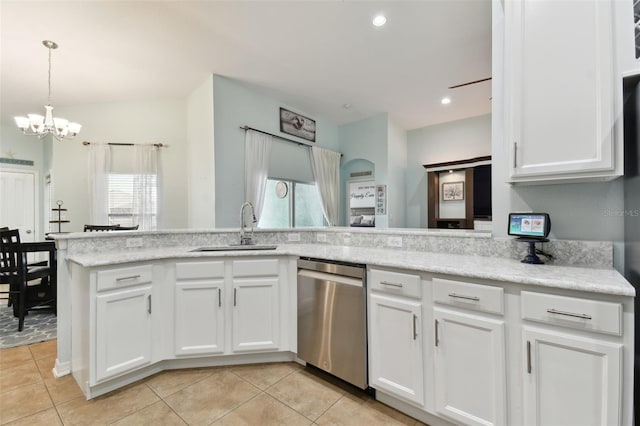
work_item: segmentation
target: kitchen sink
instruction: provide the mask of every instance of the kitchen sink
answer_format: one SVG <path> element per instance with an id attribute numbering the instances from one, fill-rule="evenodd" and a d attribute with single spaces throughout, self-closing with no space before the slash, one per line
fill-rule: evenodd
<path id="1" fill-rule="evenodd" d="M 253 250 L 273 250 L 277 248 L 276 245 L 244 244 L 246 245 L 236 244 L 230 244 L 232 245 L 217 246 L 201 247 L 190 251 L 194 252 L 198 252 L 221 251 L 230 251 Z"/>

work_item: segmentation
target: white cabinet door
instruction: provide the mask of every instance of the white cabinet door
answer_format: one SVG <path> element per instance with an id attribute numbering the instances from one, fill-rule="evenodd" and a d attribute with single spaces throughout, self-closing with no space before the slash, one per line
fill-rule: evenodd
<path id="1" fill-rule="evenodd" d="M 175 355 L 191 355 L 216 354 L 224 352 L 224 321 L 223 294 L 224 279 L 213 279 L 205 281 L 189 282 L 177 281 L 175 292 Z"/>
<path id="2" fill-rule="evenodd" d="M 435 373 L 435 399 L 437 412 L 452 419 L 458 423 L 469 425 L 501 425 L 506 423 L 506 391 L 504 319 L 490 319 L 472 314 L 457 312 L 435 307 L 434 311 L 435 327 L 434 351 Z"/>
<path id="3" fill-rule="evenodd" d="M 371 293 L 370 298 L 369 337 L 370 384 L 373 388 L 381 390 L 398 397 L 419 404 L 421 407 L 424 403 L 424 384 L 423 375 L 424 369 L 422 319 L 420 301 L 390 297 L 385 295 Z"/>
<path id="4" fill-rule="evenodd" d="M 621 394 L 622 345 L 565 334 L 532 328 L 524 327 L 523 335 L 524 351 L 524 423 L 528 425 L 574 425 L 578 426 L 599 425 L 620 425 Z"/>
<path id="5" fill-rule="evenodd" d="M 505 2 L 505 112 L 507 157 L 512 182 L 577 178 L 612 178 L 622 174 L 622 155 L 616 151 L 617 138 L 622 136 L 615 127 L 615 103 L 620 102 L 615 77 L 615 52 L 613 38 L 612 2 L 595 0 L 569 1 L 534 1 L 515 0 Z"/>
<path id="6" fill-rule="evenodd" d="M 233 283 L 233 308 L 232 341 L 234 352 L 269 350 L 278 349 L 279 333 L 279 311 L 278 307 L 279 289 L 279 278 L 275 277 L 253 278 L 234 278 Z"/>
<path id="7" fill-rule="evenodd" d="M 152 285 L 132 287 L 126 289 L 103 293 L 96 296 L 96 371 L 95 380 L 100 381 L 149 364 L 151 360 L 152 329 L 151 325 L 152 303 Z"/>

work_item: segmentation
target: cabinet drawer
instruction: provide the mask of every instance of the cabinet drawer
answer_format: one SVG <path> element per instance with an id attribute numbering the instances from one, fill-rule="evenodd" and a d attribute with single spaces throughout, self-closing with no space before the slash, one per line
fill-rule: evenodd
<path id="1" fill-rule="evenodd" d="M 125 287 L 148 283 L 152 283 L 152 265 L 140 265 L 136 266 L 110 269 L 106 270 L 101 270 L 97 272 L 97 290 L 101 291 L 109 289 Z"/>
<path id="2" fill-rule="evenodd" d="M 194 279 L 217 278 L 224 278 L 224 261 L 205 261 L 203 262 L 186 262 L 176 263 L 176 279 Z"/>
<path id="3" fill-rule="evenodd" d="M 419 275 L 375 269 L 370 269 L 368 277 L 368 282 L 371 289 L 388 293 L 420 299 L 422 295 L 422 290 L 421 279 Z"/>
<path id="4" fill-rule="evenodd" d="M 270 276 L 279 275 L 279 261 L 276 259 L 257 259 L 253 260 L 237 260 L 233 261 L 233 277 Z"/>
<path id="5" fill-rule="evenodd" d="M 562 296 L 528 292 L 522 292 L 521 298 L 522 308 L 522 319 L 548 323 L 554 325 L 616 335 L 622 335 L 622 308 L 620 304 L 616 303 Z"/>
<path id="6" fill-rule="evenodd" d="M 504 301 L 503 288 L 484 285 L 444 279 L 433 278 L 433 292 L 434 302 L 474 310 L 504 315 Z"/>

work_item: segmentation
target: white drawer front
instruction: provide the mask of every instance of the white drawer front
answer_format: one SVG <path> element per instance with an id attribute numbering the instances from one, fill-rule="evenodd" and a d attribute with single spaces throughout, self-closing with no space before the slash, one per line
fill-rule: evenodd
<path id="1" fill-rule="evenodd" d="M 137 266 L 127 267 L 97 271 L 97 290 L 101 291 L 109 289 L 126 287 L 148 283 L 152 283 L 152 265 L 141 265 Z"/>
<path id="2" fill-rule="evenodd" d="M 444 279 L 433 278 L 433 292 L 434 302 L 474 310 L 504 315 L 504 288 Z"/>
<path id="3" fill-rule="evenodd" d="M 269 276 L 279 275 L 279 261 L 276 259 L 256 259 L 254 260 L 237 260 L 233 261 L 233 276 L 236 277 Z"/>
<path id="4" fill-rule="evenodd" d="M 560 326 L 617 335 L 622 335 L 622 308 L 620 304 L 586 299 L 530 292 L 522 292 L 522 319 L 548 323 Z"/>
<path id="5" fill-rule="evenodd" d="M 404 273 L 375 269 L 370 269 L 368 277 L 368 282 L 371 289 L 397 295 L 420 299 L 422 295 L 422 290 L 421 279 L 419 275 Z"/>
<path id="6" fill-rule="evenodd" d="M 224 261 L 205 261 L 203 262 L 182 262 L 176 263 L 176 279 L 193 279 L 216 278 L 224 278 Z"/>

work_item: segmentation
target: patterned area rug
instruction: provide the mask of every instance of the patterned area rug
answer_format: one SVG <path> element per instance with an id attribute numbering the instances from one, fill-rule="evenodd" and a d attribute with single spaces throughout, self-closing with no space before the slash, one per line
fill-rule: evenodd
<path id="1" fill-rule="evenodd" d="M 52 312 L 47 310 L 39 311 L 30 311 L 25 318 L 24 328 L 22 332 L 18 332 L 18 318 L 13 316 L 12 308 L 7 308 L 5 299 L 0 299 L 0 348 L 7 348 L 31 344 L 54 339 L 57 337 L 57 324 L 56 317 Z"/>

